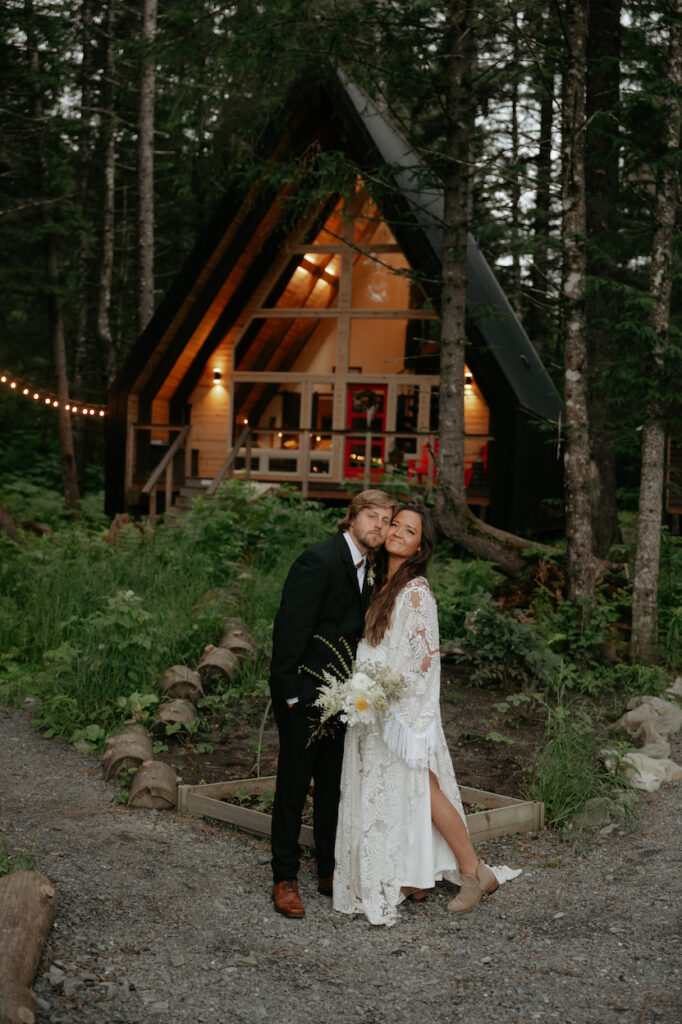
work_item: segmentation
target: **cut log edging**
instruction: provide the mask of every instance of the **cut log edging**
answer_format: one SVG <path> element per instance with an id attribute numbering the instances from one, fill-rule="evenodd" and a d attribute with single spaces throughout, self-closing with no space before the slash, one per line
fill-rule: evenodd
<path id="1" fill-rule="evenodd" d="M 41 957 L 44 946 L 56 915 L 57 899 L 54 887 L 46 876 L 34 871 L 20 870 L 0 878 L 0 1004 L 0 1024 L 34 1024 L 35 997 L 31 988 Z"/>
<path id="2" fill-rule="evenodd" d="M 196 705 L 216 680 L 231 682 L 237 672 L 240 662 L 257 654 L 259 648 L 243 620 L 229 617 L 223 621 L 223 635 L 218 645 L 208 644 L 195 670 L 183 665 L 174 665 L 165 671 L 161 684 L 161 689 L 165 699 L 159 706 L 150 728 L 151 732 L 176 723 L 190 731 L 197 717 Z M 108 738 L 103 759 L 104 779 L 117 778 L 120 772 L 127 768 L 135 771 L 130 783 L 128 806 L 155 809 L 174 809 L 177 804 L 177 787 L 181 780 L 166 762 L 154 760 L 152 735 L 141 722 L 128 722 L 120 733 Z"/>

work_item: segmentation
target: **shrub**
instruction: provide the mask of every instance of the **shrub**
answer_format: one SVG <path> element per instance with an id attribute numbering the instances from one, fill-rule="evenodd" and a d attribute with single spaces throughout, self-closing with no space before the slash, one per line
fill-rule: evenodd
<path id="1" fill-rule="evenodd" d="M 451 642 L 462 635 L 465 629 L 467 614 L 483 609 L 493 608 L 492 593 L 500 578 L 499 574 L 494 570 L 491 563 L 480 560 L 466 562 L 461 560 L 450 558 L 445 559 L 440 552 L 429 567 L 429 579 L 437 601 L 441 642 L 446 643 Z"/>
<path id="2" fill-rule="evenodd" d="M 165 669 L 173 664 L 196 665 L 206 644 L 219 641 L 226 615 L 244 618 L 259 645 L 259 657 L 241 666 L 232 691 L 260 697 L 266 693 L 271 626 L 279 600 L 284 575 L 299 550 L 331 533 L 339 514 L 324 512 L 300 497 L 267 495 L 255 498 L 253 489 L 231 481 L 221 489 L 216 501 L 198 501 L 177 525 L 160 524 L 153 534 L 134 523 L 121 530 L 115 544 L 106 543 L 96 509 L 71 525 L 58 524 L 53 536 L 27 538 L 26 549 L 5 540 L 0 548 L 0 651 L 0 696 L 18 702 L 28 692 L 40 700 L 34 719 L 49 735 L 83 736 L 96 725 L 110 732 L 125 716 L 129 696 L 156 692 Z"/>
<path id="3" fill-rule="evenodd" d="M 534 628 L 512 616 L 503 614 L 491 607 L 469 612 L 466 617 L 466 632 L 459 642 L 461 651 L 460 658 L 473 666 L 472 681 L 480 685 L 490 680 L 514 687 L 529 686 L 539 683 L 549 687 L 561 664 L 560 659 L 547 648 Z"/>

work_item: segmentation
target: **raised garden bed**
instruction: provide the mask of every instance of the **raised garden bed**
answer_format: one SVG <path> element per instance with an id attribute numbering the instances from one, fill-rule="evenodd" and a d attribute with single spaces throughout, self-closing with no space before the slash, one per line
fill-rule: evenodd
<path id="1" fill-rule="evenodd" d="M 271 815 L 231 801 L 275 791 L 275 776 L 218 783 L 178 786 L 178 813 L 208 817 L 229 823 L 253 834 L 269 837 L 271 830 Z M 467 814 L 467 823 L 471 837 L 476 842 L 503 835 L 541 830 L 544 825 L 544 803 L 525 801 L 469 787 L 461 786 L 460 791 L 464 804 L 477 809 Z M 312 827 L 303 824 L 299 839 L 302 846 L 314 847 Z"/>

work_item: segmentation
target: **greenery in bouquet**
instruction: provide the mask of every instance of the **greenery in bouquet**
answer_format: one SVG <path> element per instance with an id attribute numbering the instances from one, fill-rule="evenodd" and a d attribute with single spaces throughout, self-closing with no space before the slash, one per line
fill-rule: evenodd
<path id="1" fill-rule="evenodd" d="M 320 713 L 320 719 L 314 735 L 322 734 L 337 721 L 350 725 L 375 725 L 382 713 L 388 709 L 390 703 L 398 699 L 404 691 L 405 681 L 401 674 L 378 662 L 364 661 L 356 664 L 346 643 L 347 659 L 322 637 L 315 637 L 328 644 L 345 675 L 338 675 L 325 670 L 320 674 L 312 672 L 323 681 L 313 705 Z"/>

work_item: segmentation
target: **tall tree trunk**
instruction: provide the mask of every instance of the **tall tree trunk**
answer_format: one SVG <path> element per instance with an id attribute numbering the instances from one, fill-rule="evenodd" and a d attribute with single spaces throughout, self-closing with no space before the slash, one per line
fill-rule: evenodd
<path id="1" fill-rule="evenodd" d="M 650 290 L 653 302 L 650 320 L 655 340 L 651 368 L 652 383 L 643 432 L 638 528 L 632 612 L 631 659 L 649 663 L 654 659 L 657 647 L 658 613 L 657 599 L 660 557 L 660 530 L 663 506 L 665 433 L 659 387 L 665 376 L 664 349 L 669 327 L 672 280 L 669 271 L 672 258 L 675 221 L 680 202 L 680 140 L 682 123 L 682 0 L 671 0 L 662 6 L 669 25 L 669 43 L 664 121 L 666 150 L 660 171 L 654 211 L 656 225 L 652 247 Z"/>
<path id="2" fill-rule="evenodd" d="M 69 388 L 65 337 L 60 298 L 59 266 L 53 224 L 49 212 L 44 213 L 46 227 L 45 254 L 53 338 L 53 346 L 58 398 L 58 423 L 61 469 L 66 507 L 76 510 L 80 508 L 80 502 L 71 415 L 65 407 L 69 400 Z M 27 23 L 31 28 L 27 43 L 29 64 L 32 87 L 32 110 L 37 126 L 43 122 L 43 108 L 39 51 L 36 36 L 33 30 L 34 16 L 32 0 L 26 0 Z M 43 192 L 47 193 L 47 179 L 39 132 L 38 137 L 37 156 Z"/>
<path id="3" fill-rule="evenodd" d="M 66 407 L 69 402 L 69 382 L 68 378 L 66 348 L 63 319 L 59 297 L 59 271 L 57 254 L 54 238 L 49 237 L 47 241 L 47 268 L 51 297 L 54 359 L 57 380 L 58 408 L 58 423 L 61 469 L 66 506 L 77 511 L 80 507 L 80 497 L 77 479 L 77 468 L 72 428 L 72 416 Z"/>
<path id="4" fill-rule="evenodd" d="M 530 271 L 530 302 L 526 316 L 526 325 L 533 344 L 544 359 L 549 354 L 547 340 L 549 316 L 548 284 L 549 276 L 549 247 L 552 164 L 552 138 L 554 119 L 554 75 L 551 69 L 540 86 L 540 131 L 537 154 L 535 158 L 536 175 L 535 184 L 535 204 L 532 227 L 533 249 L 533 259 Z"/>
<path id="5" fill-rule="evenodd" d="M 454 0 L 449 6 L 450 47 L 447 59 L 447 132 L 444 195 L 443 282 L 441 296 L 440 397 L 439 424 L 439 495 L 458 510 L 466 509 L 464 474 L 464 407 L 463 403 L 466 333 L 467 232 L 469 221 L 469 200 L 471 185 L 469 130 L 475 108 L 471 95 L 470 83 L 475 57 L 473 34 L 474 13 L 467 3 Z"/>
<path id="6" fill-rule="evenodd" d="M 88 227 L 91 208 L 91 182 L 92 152 L 90 138 L 92 126 L 93 94 L 93 19 L 92 0 L 83 0 L 81 7 L 81 36 L 82 60 L 80 72 L 81 92 L 78 185 L 83 227 L 80 231 L 76 291 L 76 329 L 73 365 L 73 379 L 76 390 L 82 393 L 87 355 L 88 321 L 88 290 L 91 238 Z"/>
<path id="7" fill-rule="evenodd" d="M 614 114 L 619 100 L 620 28 L 621 0 L 602 0 L 602 3 L 590 3 L 587 59 L 586 122 L 586 221 L 589 244 L 587 271 L 592 280 L 586 304 L 586 321 L 591 383 L 588 398 L 593 475 L 592 498 L 593 551 L 600 558 L 608 557 L 610 547 L 619 537 L 616 495 L 616 455 L 613 436 L 612 391 L 608 382 L 608 368 L 618 357 L 609 327 L 618 316 L 618 299 L 610 283 L 614 277 L 612 247 L 618 228 L 619 136 Z"/>
<path id="8" fill-rule="evenodd" d="M 144 0 L 142 19 L 142 36 L 145 49 L 140 91 L 138 126 L 139 132 L 138 145 L 139 257 L 139 285 L 138 322 L 140 331 L 144 330 L 152 316 L 154 305 L 154 119 L 155 67 L 154 46 L 157 16 L 157 0 Z"/>
<path id="9" fill-rule="evenodd" d="M 113 380 L 117 370 L 117 353 L 111 328 L 110 315 L 114 253 L 115 183 L 115 133 L 116 117 L 114 109 L 115 79 L 114 35 L 116 12 L 116 0 L 109 0 L 107 11 L 104 77 L 102 104 L 103 166 L 102 239 L 97 316 L 97 334 L 106 369 L 107 382 Z"/>
<path id="10" fill-rule="evenodd" d="M 511 114 L 510 204 L 511 234 L 512 238 L 510 288 L 509 301 L 518 317 L 522 317 L 521 278 L 520 248 L 521 244 L 520 212 L 521 208 L 521 177 L 519 142 L 519 79 L 515 76 L 512 81 Z M 519 57 L 518 34 L 514 32 L 514 66 L 518 67 Z"/>
<path id="11" fill-rule="evenodd" d="M 464 478 L 464 407 L 463 402 L 466 332 L 466 280 L 467 233 L 470 218 L 471 170 L 470 127 L 474 120 L 476 105 L 471 83 L 475 59 L 474 27 L 477 8 L 462 0 L 451 0 L 448 10 L 450 41 L 447 57 L 447 118 L 444 183 L 444 230 L 441 305 L 439 444 L 439 478 L 434 512 L 440 530 L 454 542 L 460 545 L 473 555 L 494 562 L 505 574 L 514 575 L 524 568 L 523 551 L 530 542 L 483 523 L 467 507 Z"/>
<path id="12" fill-rule="evenodd" d="M 588 0 L 566 0 L 561 7 L 566 49 L 563 83 L 562 139 L 562 193 L 564 268 L 563 280 L 565 405 L 565 430 L 564 475 L 566 503 L 568 594 L 570 600 L 581 598 L 592 604 L 595 596 L 595 569 L 592 551 L 590 484 L 590 458 L 587 401 L 587 360 L 584 299 L 586 275 L 585 238 L 586 230 L 585 187 L 585 93 L 587 14 Z"/>

